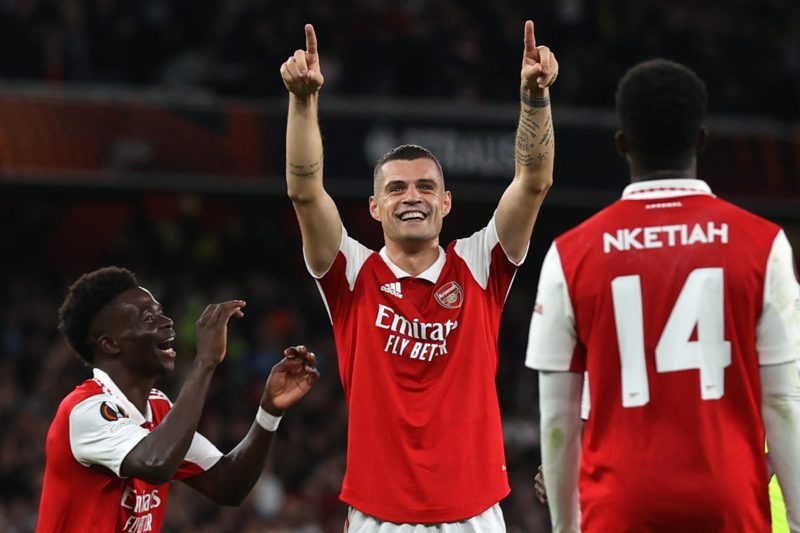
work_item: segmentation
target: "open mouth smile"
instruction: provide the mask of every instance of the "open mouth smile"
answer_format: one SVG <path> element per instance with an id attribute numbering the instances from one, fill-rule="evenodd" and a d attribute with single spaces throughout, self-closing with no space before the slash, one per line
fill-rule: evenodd
<path id="1" fill-rule="evenodd" d="M 173 358 L 177 355 L 172 345 L 175 339 L 174 335 L 164 340 L 158 344 L 157 348 L 165 355 L 171 358 Z"/>
<path id="2" fill-rule="evenodd" d="M 421 211 L 414 210 L 412 211 L 407 211 L 402 213 L 396 216 L 401 220 L 405 222 L 412 221 L 419 221 L 427 219 L 427 214 Z"/>

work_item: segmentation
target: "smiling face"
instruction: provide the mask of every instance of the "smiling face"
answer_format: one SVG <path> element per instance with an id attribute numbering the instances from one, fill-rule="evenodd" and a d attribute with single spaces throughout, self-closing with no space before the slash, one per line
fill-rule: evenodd
<path id="1" fill-rule="evenodd" d="M 451 196 L 449 191 L 445 191 L 443 178 L 436 163 L 428 157 L 410 160 L 390 160 L 381 167 L 381 178 L 375 196 L 370 197 L 370 212 L 373 218 L 381 222 L 385 240 L 400 243 L 422 243 L 433 240 L 438 241 L 443 219 L 449 212 L 451 207 Z"/>
<path id="2" fill-rule="evenodd" d="M 136 287 L 121 294 L 97 316 L 92 325 L 91 337 L 96 338 L 99 350 L 103 354 L 118 358 L 126 369 L 136 376 L 149 378 L 168 374 L 173 370 L 176 353 L 172 347 L 175 336 L 172 319 L 163 314 L 161 306 L 153 297 L 151 293 L 142 287 Z"/>

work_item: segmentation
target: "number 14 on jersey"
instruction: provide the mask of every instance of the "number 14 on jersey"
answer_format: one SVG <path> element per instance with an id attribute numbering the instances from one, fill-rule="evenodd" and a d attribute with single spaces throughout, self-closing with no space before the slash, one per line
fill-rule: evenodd
<path id="1" fill-rule="evenodd" d="M 724 337 L 724 309 L 723 268 L 700 268 L 692 271 L 683 286 L 658 341 L 655 352 L 656 371 L 660 373 L 699 369 L 700 396 L 704 400 L 720 399 L 724 394 L 724 369 L 731 364 L 731 345 Z M 645 356 L 641 279 L 639 275 L 627 275 L 613 279 L 611 285 L 615 321 L 621 365 L 622 401 L 624 407 L 636 407 L 649 403 L 649 386 Z M 696 340 L 692 340 L 692 333 L 696 330 Z"/>

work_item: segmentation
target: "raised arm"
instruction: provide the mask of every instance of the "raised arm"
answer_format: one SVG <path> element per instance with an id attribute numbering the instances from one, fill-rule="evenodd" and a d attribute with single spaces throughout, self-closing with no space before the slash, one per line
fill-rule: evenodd
<path id="1" fill-rule="evenodd" d="M 289 347 L 284 352 L 285 358 L 274 366 L 266 383 L 260 406 L 270 417 L 265 417 L 262 412 L 254 421 L 248 433 L 236 447 L 225 455 L 209 470 L 199 475 L 185 480 L 185 482 L 217 503 L 225 505 L 239 505 L 249 493 L 264 469 L 274 432 L 266 429 L 263 425 L 278 421 L 274 417 L 281 416 L 286 409 L 305 395 L 319 376 L 316 366 L 315 357 L 305 346 Z"/>
<path id="2" fill-rule="evenodd" d="M 555 80 L 558 74 L 558 64 L 554 54 L 545 46 L 536 46 L 533 23 L 530 19 L 524 26 L 524 50 L 521 73 L 521 92 L 520 115 L 516 138 L 514 179 L 501 197 L 496 213 L 497 230 L 501 245 L 511 260 L 517 262 L 521 261 L 525 255 L 539 209 L 553 181 L 554 136 L 548 88 Z"/>
<path id="3" fill-rule="evenodd" d="M 211 378 L 216 367 L 224 359 L 226 351 L 228 321 L 233 316 L 239 317 L 243 316 L 241 309 L 246 303 L 242 301 L 237 300 L 218 304 L 209 305 L 197 321 L 197 355 L 179 395 L 174 405 L 163 421 L 128 453 L 122 462 L 120 469 L 120 476 L 138 478 L 154 484 L 162 484 L 172 480 L 190 446 L 199 422 Z"/>
<path id="4" fill-rule="evenodd" d="M 323 146 L 318 121 L 318 107 L 319 91 L 325 81 L 321 71 L 316 37 L 313 26 L 305 24 L 306 50 L 298 50 L 282 64 L 280 70 L 283 81 L 289 93 L 286 145 L 286 176 L 288 193 L 297 214 L 302 234 L 304 253 L 313 273 L 319 275 L 327 271 L 337 254 L 341 238 L 341 220 L 335 204 L 323 187 Z"/>

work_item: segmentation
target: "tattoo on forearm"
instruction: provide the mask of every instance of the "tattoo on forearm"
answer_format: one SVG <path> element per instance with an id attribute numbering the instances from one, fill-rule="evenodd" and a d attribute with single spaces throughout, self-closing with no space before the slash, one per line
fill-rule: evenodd
<path id="1" fill-rule="evenodd" d="M 320 168 L 321 164 L 321 159 L 315 162 L 307 165 L 299 165 L 288 162 L 289 172 L 293 175 L 301 177 L 306 177 L 312 175 L 317 172 Z"/>
<path id="2" fill-rule="evenodd" d="M 541 139 L 539 143 L 541 145 L 552 146 L 554 140 L 553 137 L 553 131 L 551 117 L 548 117 L 547 121 L 544 126 L 545 132 Z"/>
<path id="3" fill-rule="evenodd" d="M 549 96 L 538 98 L 533 98 L 521 91 L 521 99 L 524 104 L 531 107 L 536 108 L 542 108 L 550 106 L 550 100 Z"/>
<path id="4" fill-rule="evenodd" d="M 531 139 L 531 136 L 526 133 L 520 129 L 517 134 L 516 145 L 519 150 L 524 150 L 526 151 L 530 149 L 532 142 L 535 138 Z"/>
<path id="5" fill-rule="evenodd" d="M 519 131 L 525 131 L 529 134 L 535 139 L 536 133 L 540 127 L 539 123 L 535 121 L 529 116 L 522 114 L 519 121 Z"/>
<path id="6" fill-rule="evenodd" d="M 554 144 L 554 136 L 552 118 L 547 112 L 546 120 L 542 124 L 533 120 L 532 115 L 536 114 L 536 110 L 523 108 L 520 118 L 516 135 L 515 158 L 518 165 L 529 166 L 541 163 L 550 159 L 550 149 Z M 538 151 L 534 151 L 535 147 L 540 147 Z"/>
<path id="7" fill-rule="evenodd" d="M 521 151 L 520 149 L 516 149 L 516 162 L 523 166 L 530 166 L 533 162 L 533 156 L 526 152 Z"/>

